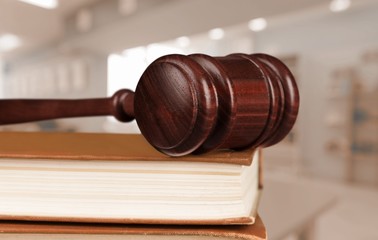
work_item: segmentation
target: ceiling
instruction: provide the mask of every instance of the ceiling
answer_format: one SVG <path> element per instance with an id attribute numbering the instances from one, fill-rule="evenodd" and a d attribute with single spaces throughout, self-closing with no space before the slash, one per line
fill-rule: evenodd
<path id="1" fill-rule="evenodd" d="M 287 0 L 283 1 L 267 0 L 174 0 L 165 2 L 168 4 L 158 4 L 153 8 L 132 16 L 94 30 L 85 34 L 66 39 L 67 44 L 74 47 L 93 49 L 105 53 L 130 47 L 174 38 L 183 35 L 188 35 L 206 31 L 214 27 L 227 26 L 244 22 L 256 17 L 267 16 L 273 16 L 295 12 L 318 7 L 320 5 L 324 5 L 326 10 L 330 0 Z M 103 0 L 60 0 L 58 9 L 48 10 L 14 0 L 0 0 L 0 34 L 11 33 L 19 36 L 22 40 L 22 46 L 8 53 L 0 53 L 0 58 L 7 58 L 21 55 L 44 46 L 52 45 L 60 40 L 65 35 L 65 21 L 77 11 L 84 7 Z M 352 3 L 357 5 L 362 2 L 376 2 L 376 0 L 359 0 Z M 152 0 L 143 1 L 137 0 L 141 2 L 147 2 Z"/>
<path id="2" fill-rule="evenodd" d="M 60 0 L 58 8 L 51 10 L 38 7 L 15 0 L 0 0 L 0 35 L 7 33 L 10 33 L 19 36 L 22 40 L 22 47 L 12 52 L 12 54 L 21 53 L 40 46 L 49 43 L 55 39 L 58 39 L 64 32 L 64 18 L 83 6 L 90 4 L 99 0 Z"/>

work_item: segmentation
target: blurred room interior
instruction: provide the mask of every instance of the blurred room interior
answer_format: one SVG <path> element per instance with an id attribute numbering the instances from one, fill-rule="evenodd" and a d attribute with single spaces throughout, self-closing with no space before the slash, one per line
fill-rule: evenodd
<path id="1" fill-rule="evenodd" d="M 158 57 L 172 53 L 188 54 L 193 53 L 203 53 L 216 56 L 237 52 L 249 53 L 262 52 L 276 56 L 285 62 L 293 72 L 297 80 L 301 95 L 299 118 L 293 130 L 283 143 L 264 150 L 264 178 L 284 182 L 293 182 L 310 189 L 323 190 L 318 193 L 333 195 L 335 201 L 318 212 L 316 224 L 312 229 L 314 239 L 378 239 L 376 227 L 378 220 L 378 106 L 378 0 L 287 0 L 283 1 L 235 0 L 54 0 L 47 1 L 29 0 L 0 0 L 0 98 L 90 98 L 111 96 L 116 90 L 123 88 L 134 89 L 145 68 Z M 135 133 L 139 132 L 136 124 L 117 123 L 111 116 L 93 118 L 66 119 L 24 124 L 1 126 L 1 131 L 53 131 Z M 296 229 L 281 236 L 287 239 L 295 239 Z M 264 211 L 267 215 L 275 213 Z"/>

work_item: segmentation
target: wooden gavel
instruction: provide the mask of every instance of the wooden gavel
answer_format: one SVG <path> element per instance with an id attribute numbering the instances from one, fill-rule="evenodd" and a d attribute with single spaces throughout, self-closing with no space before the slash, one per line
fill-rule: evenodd
<path id="1" fill-rule="evenodd" d="M 149 143 L 161 152 L 173 156 L 180 156 L 192 153 L 196 154 L 224 148 L 237 150 L 253 147 L 266 147 L 277 143 L 287 135 L 293 126 L 297 116 L 299 104 L 299 96 L 297 86 L 293 76 L 287 67 L 278 59 L 265 54 L 233 54 L 223 57 L 211 57 L 203 54 L 183 55 L 174 54 L 161 57 L 148 66 L 138 83 L 135 93 L 129 90 L 119 90 L 110 98 L 63 100 L 48 100 L 38 99 L 34 100 L 14 99 L 0 101 L 0 124 L 8 124 L 60 118 L 88 116 L 100 116 L 111 115 L 120 121 L 125 122 L 131 121 L 135 118 L 142 133 Z"/>

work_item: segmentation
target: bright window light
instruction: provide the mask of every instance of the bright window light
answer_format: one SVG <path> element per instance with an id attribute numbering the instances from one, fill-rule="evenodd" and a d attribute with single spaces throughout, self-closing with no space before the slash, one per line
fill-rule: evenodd
<path id="1" fill-rule="evenodd" d="M 181 36 L 183 37 L 180 37 L 175 40 L 177 45 L 180 47 L 184 48 L 189 46 L 190 44 L 190 38 L 186 36 Z"/>
<path id="2" fill-rule="evenodd" d="M 267 27 L 267 23 L 266 19 L 262 18 L 255 18 L 257 19 L 253 19 L 249 21 L 248 25 L 249 29 L 255 32 L 261 31 L 265 29 Z"/>
<path id="3" fill-rule="evenodd" d="M 47 9 L 53 9 L 58 7 L 58 0 L 18 0 L 20 1 L 29 4 L 39 7 Z"/>
<path id="4" fill-rule="evenodd" d="M 141 61 L 145 61 L 146 57 L 146 51 L 147 51 L 146 47 L 142 46 L 139 47 L 131 48 L 130 48 L 123 51 L 123 55 L 128 58 L 134 60 Z"/>
<path id="5" fill-rule="evenodd" d="M 138 57 L 136 58 L 131 56 L 128 57 L 123 55 L 117 54 L 111 54 L 108 58 L 108 96 L 112 96 L 117 90 L 127 88 L 135 91 L 136 86 L 141 75 L 144 69 L 147 64 L 142 58 Z"/>
<path id="6" fill-rule="evenodd" d="M 223 38 L 225 34 L 223 29 L 221 28 L 215 28 L 211 30 L 208 33 L 210 39 L 215 40 L 219 40 Z"/>
<path id="7" fill-rule="evenodd" d="M 119 54 L 111 54 L 108 56 L 108 60 L 107 81 L 107 96 L 111 96 L 118 90 L 127 88 L 135 91 L 136 84 L 135 79 L 130 79 L 134 76 L 129 75 L 137 73 L 131 68 L 135 66 L 129 66 L 127 59 L 123 55 Z M 110 117 L 106 118 L 111 122 L 117 122 L 116 118 Z"/>
<path id="8" fill-rule="evenodd" d="M 21 39 L 15 35 L 11 34 L 5 34 L 0 36 L 0 52 L 5 52 L 13 50 L 21 45 Z"/>
<path id="9" fill-rule="evenodd" d="M 347 10 L 350 6 L 351 5 L 351 1 L 349 0 L 332 0 L 329 7 L 332 12 L 339 12 Z"/>
<path id="10" fill-rule="evenodd" d="M 163 44 L 155 43 L 153 44 L 148 45 L 147 49 L 147 53 L 146 57 L 147 61 L 147 64 L 149 64 L 156 60 L 158 58 L 165 55 L 172 54 L 184 54 L 183 50 L 179 49 L 175 47 Z"/>

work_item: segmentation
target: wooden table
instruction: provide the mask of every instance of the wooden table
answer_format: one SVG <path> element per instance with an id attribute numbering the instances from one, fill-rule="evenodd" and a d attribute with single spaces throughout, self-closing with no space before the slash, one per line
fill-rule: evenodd
<path id="1" fill-rule="evenodd" d="M 301 184 L 297 182 L 293 181 L 266 180 L 264 183 L 264 188 L 259 208 L 259 212 L 266 226 L 269 240 L 280 240 L 292 234 L 296 234 L 299 239 L 303 239 L 310 240 L 314 239 L 314 228 L 317 218 L 325 211 L 336 203 L 336 199 L 335 195 L 320 188 L 312 185 Z"/>

